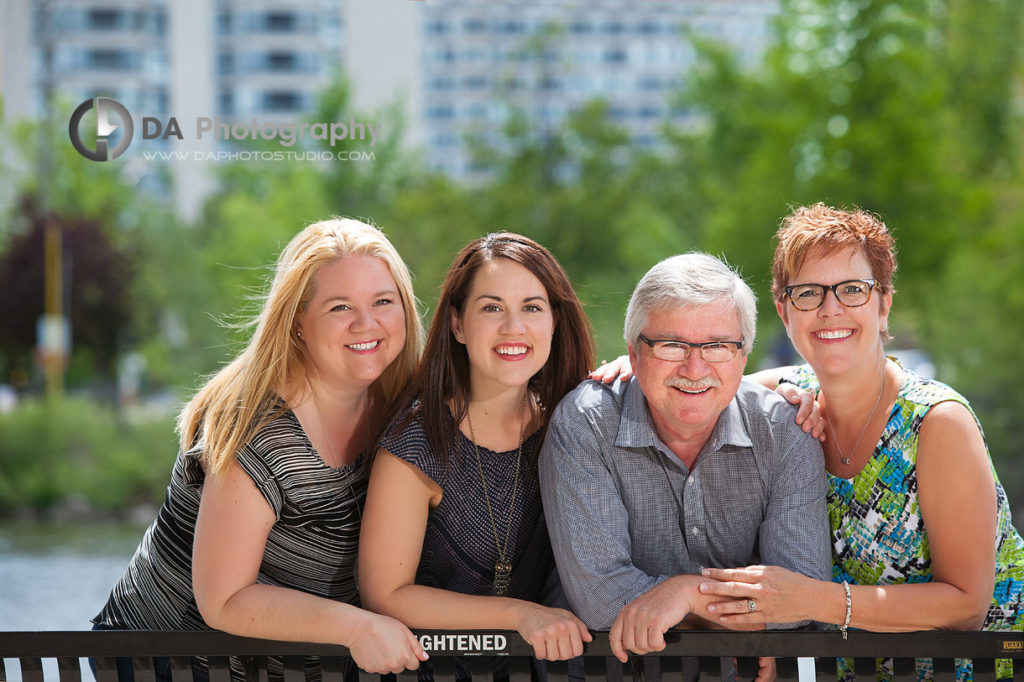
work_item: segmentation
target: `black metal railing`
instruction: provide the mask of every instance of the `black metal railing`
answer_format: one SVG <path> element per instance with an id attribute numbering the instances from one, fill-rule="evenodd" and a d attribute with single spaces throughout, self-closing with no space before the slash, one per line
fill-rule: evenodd
<path id="1" fill-rule="evenodd" d="M 852 659 L 858 679 L 875 679 L 876 657 L 893 658 L 896 680 L 917 680 L 913 659 L 932 658 L 936 680 L 953 680 L 958 659 L 972 659 L 974 680 L 996 680 L 996 659 L 1017 659 L 1018 679 L 1024 679 L 1024 632 L 921 632 L 894 634 L 852 632 L 846 641 L 835 631 L 778 631 L 751 633 L 712 631 L 669 632 L 665 651 L 631 658 L 625 665 L 612 658 L 606 633 L 596 633 L 580 662 L 547 662 L 545 674 L 549 682 L 587 681 L 660 680 L 667 682 L 681 679 L 699 669 L 702 680 L 729 679 L 734 658 L 740 679 L 752 679 L 757 671 L 757 656 L 775 656 L 780 680 L 809 679 L 836 681 L 836 657 Z M 273 680 L 278 666 L 284 682 L 304 682 L 309 662 L 315 659 L 324 682 L 377 682 L 380 677 L 353 669 L 343 646 L 253 639 L 216 632 L 85 631 L 79 632 L 0 632 L 0 680 L 5 682 L 20 675 L 23 682 L 44 682 L 44 659 L 55 659 L 60 682 L 80 682 L 91 674 L 83 671 L 84 659 L 95 659 L 97 682 L 118 682 L 117 659 L 130 659 L 136 682 L 155 682 L 154 658 L 168 659 L 174 682 L 191 682 L 193 656 L 207 659 L 210 682 L 229 682 L 231 661 L 252 682 Z M 437 682 L 455 682 L 456 659 L 479 680 L 491 679 L 495 656 L 505 662 L 500 668 L 511 682 L 528 682 L 538 677 L 531 658 L 532 650 L 515 632 L 493 631 L 415 631 L 430 656 Z M 416 681 L 415 671 L 397 675 L 399 682 Z"/>

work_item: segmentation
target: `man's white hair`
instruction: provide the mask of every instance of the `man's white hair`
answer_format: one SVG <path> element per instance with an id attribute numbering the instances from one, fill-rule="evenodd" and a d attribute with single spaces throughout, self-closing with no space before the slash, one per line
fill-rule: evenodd
<path id="1" fill-rule="evenodd" d="M 748 355 L 752 349 L 756 331 L 756 296 L 740 275 L 722 261 L 705 253 L 693 252 L 667 258 L 651 268 L 637 284 L 627 307 L 623 336 L 629 345 L 637 343 L 651 313 L 679 307 L 700 306 L 727 300 L 737 312 L 744 343 L 743 352 Z"/>

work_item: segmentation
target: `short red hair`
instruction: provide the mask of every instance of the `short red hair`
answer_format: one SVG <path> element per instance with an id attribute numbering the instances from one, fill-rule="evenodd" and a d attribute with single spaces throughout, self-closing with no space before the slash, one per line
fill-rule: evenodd
<path id="1" fill-rule="evenodd" d="M 895 242 L 884 223 L 872 213 L 859 209 L 847 211 L 834 208 L 819 202 L 810 206 L 800 206 L 784 218 L 775 236 L 777 245 L 774 253 L 772 291 L 775 299 L 781 301 L 785 294 L 785 287 L 793 283 L 792 279 L 811 254 L 826 255 L 849 248 L 859 249 L 868 260 L 876 286 L 881 292 L 893 291 L 892 279 L 897 266 L 895 255 Z"/>

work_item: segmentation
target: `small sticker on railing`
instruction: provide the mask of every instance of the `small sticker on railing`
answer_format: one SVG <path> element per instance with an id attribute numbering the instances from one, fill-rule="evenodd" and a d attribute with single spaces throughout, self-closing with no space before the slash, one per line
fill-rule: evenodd
<path id="1" fill-rule="evenodd" d="M 506 636 L 499 634 L 468 634 L 447 633 L 443 634 L 429 634 L 420 635 L 418 640 L 422 648 L 426 651 L 450 651 L 468 654 L 496 654 L 507 653 L 508 643 Z"/>

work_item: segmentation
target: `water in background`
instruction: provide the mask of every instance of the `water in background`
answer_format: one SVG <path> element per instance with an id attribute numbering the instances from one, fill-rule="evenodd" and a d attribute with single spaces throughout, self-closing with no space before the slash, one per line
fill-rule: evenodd
<path id="1" fill-rule="evenodd" d="M 114 583 L 121 575 L 144 532 L 145 527 L 120 524 L 82 524 L 64 525 L 29 523 L 0 523 L 0 631 L 87 630 L 91 628 L 90 619 L 98 613 Z M 8 682 L 21 682 L 17 661 L 7 660 Z M 56 660 L 44 660 L 44 673 L 47 679 L 57 679 Z M 83 670 L 83 682 L 93 679 L 86 666 Z"/>

